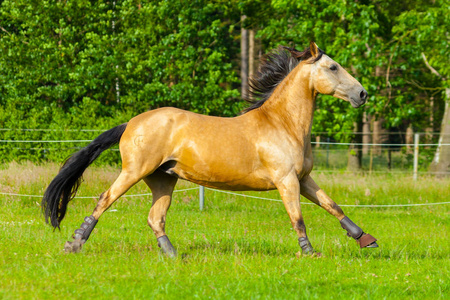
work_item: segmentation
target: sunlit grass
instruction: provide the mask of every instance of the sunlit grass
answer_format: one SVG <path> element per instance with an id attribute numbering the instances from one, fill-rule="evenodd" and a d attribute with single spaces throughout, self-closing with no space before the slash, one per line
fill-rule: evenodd
<path id="1" fill-rule="evenodd" d="M 191 298 L 252 299 L 364 299 L 371 298 L 396 299 L 445 299 L 449 297 L 450 245 L 449 241 L 450 217 L 450 205 L 383 208 L 366 208 L 344 207 L 346 214 L 365 230 L 378 238 L 380 248 L 360 250 L 354 241 L 346 236 L 338 221 L 317 206 L 301 205 L 309 236 L 314 247 L 323 253 L 323 258 L 298 257 L 299 246 L 282 203 L 255 199 L 206 190 L 205 211 L 198 211 L 198 190 L 175 193 L 172 205 L 167 218 L 167 232 L 179 253 L 178 259 L 172 260 L 161 255 L 153 234 L 146 221 L 151 201 L 151 196 L 121 198 L 101 218 L 90 239 L 79 254 L 65 254 L 62 250 L 64 244 L 83 220 L 84 216 L 90 215 L 96 203 L 95 197 L 108 188 L 119 172 L 117 167 L 92 167 L 86 174 L 79 196 L 93 196 L 93 199 L 75 199 L 69 206 L 69 211 L 60 231 L 53 232 L 51 227 L 44 223 L 39 206 L 40 198 L 0 195 L 0 299 L 102 298 L 107 299 L 141 299 L 146 298 L 169 299 Z M 450 181 L 424 177 L 414 182 L 411 177 L 387 175 L 367 176 L 319 173 L 313 175 L 317 183 L 340 204 L 387 204 L 443 202 L 450 200 Z M 2 192 L 40 195 L 59 168 L 56 164 L 45 166 L 11 163 L 0 170 Z M 268 198 L 279 199 L 277 191 L 244 193 Z M 143 184 L 137 184 L 128 194 L 149 193 L 148 188 Z M 195 187 L 189 183 L 179 182 L 177 189 Z"/>

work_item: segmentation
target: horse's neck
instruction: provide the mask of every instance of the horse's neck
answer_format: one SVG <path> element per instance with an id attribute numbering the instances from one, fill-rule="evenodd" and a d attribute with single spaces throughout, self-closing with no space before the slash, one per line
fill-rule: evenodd
<path id="1" fill-rule="evenodd" d="M 272 119 L 276 119 L 278 124 L 286 128 L 294 136 L 303 140 L 307 138 L 309 141 L 310 137 L 316 95 L 313 88 L 310 85 L 310 68 L 301 64 L 294 69 L 280 84 L 275 90 L 273 94 L 261 108 L 266 115 Z"/>

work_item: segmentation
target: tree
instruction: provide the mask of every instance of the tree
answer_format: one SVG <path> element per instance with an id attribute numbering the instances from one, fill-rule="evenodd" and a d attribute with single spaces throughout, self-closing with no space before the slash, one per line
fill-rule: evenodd
<path id="1" fill-rule="evenodd" d="M 418 80 L 412 75 L 408 75 L 407 84 L 423 92 L 431 92 L 436 99 L 441 101 L 443 115 L 440 130 L 439 145 L 436 150 L 433 160 L 430 166 L 430 170 L 441 176 L 450 172 L 450 146 L 443 146 L 450 143 L 450 88 L 449 84 L 450 68 L 448 63 L 449 41 L 448 25 L 450 22 L 449 9 L 450 7 L 447 1 L 438 0 L 424 9 L 421 6 L 415 9 L 401 14 L 398 19 L 398 25 L 392 30 L 396 35 L 395 39 L 396 43 L 401 44 L 402 52 L 402 58 L 410 65 L 415 65 L 414 73 L 423 73 L 423 77 L 428 77 L 428 80 Z"/>
<path id="2" fill-rule="evenodd" d="M 327 131 L 336 141 L 349 142 L 358 138 L 352 131 L 359 127 L 365 113 L 366 119 L 382 120 L 385 128 L 412 128 L 417 132 L 429 127 L 430 119 L 441 121 L 447 97 L 444 92 L 448 87 L 448 5 L 446 1 L 404 0 L 394 2 L 358 0 L 353 1 L 309 0 L 294 1 L 284 0 L 195 1 L 188 2 L 179 0 L 158 2 L 147 0 L 110 1 L 0 1 L 0 123 L 1 127 L 106 128 L 149 109 L 165 106 L 173 106 L 211 115 L 234 116 L 244 107 L 240 97 L 240 45 L 241 29 L 258 29 L 255 39 L 260 42 L 263 53 L 281 45 L 304 47 L 312 40 L 354 75 L 368 91 L 370 96 L 364 109 L 355 110 L 346 103 L 327 96 L 319 96 L 312 130 L 316 132 Z M 361 148 L 349 149 L 349 160 L 361 161 Z M 447 149 L 441 146 L 435 156 L 441 163 Z M 446 129 L 443 125 L 441 142 L 445 145 Z M 34 139 L 40 139 L 37 133 L 25 133 Z M 117 86 L 120 86 L 120 103 L 117 102 Z M 6 149 L 3 155 L 10 155 L 16 150 Z M 18 137 L 5 132 L 5 139 Z M 245 23 L 240 20 L 242 15 L 246 16 Z M 430 109 L 432 96 L 434 109 Z"/>
<path id="3" fill-rule="evenodd" d="M 245 22 L 246 17 L 244 14 L 241 18 L 241 33 L 240 44 L 241 62 L 240 66 L 241 72 L 241 95 L 245 100 L 248 96 L 249 82 L 249 30 L 245 28 L 244 22 Z"/>
<path id="4" fill-rule="evenodd" d="M 4 105 L 18 105 L 25 111 L 35 109 L 38 113 L 55 105 L 67 112 L 81 104 L 86 97 L 101 103 L 100 116 L 115 117 L 118 111 L 131 110 L 136 114 L 152 108 L 170 105 L 203 113 L 229 116 L 234 115 L 241 109 L 237 87 L 239 83 L 237 72 L 236 51 L 239 47 L 235 40 L 234 23 L 240 12 L 223 3 L 173 1 L 161 3 L 150 1 L 120 1 L 115 5 L 109 1 L 54 1 L 47 2 L 18 0 L 14 1 L 3 1 L 0 6 L 1 28 L 0 76 L 1 86 L 0 102 Z M 120 83 L 121 103 L 117 103 L 116 85 Z"/>
<path id="5" fill-rule="evenodd" d="M 400 127 L 406 129 L 411 123 L 418 129 L 428 126 L 430 118 L 428 95 L 414 85 L 408 84 L 408 80 L 425 83 L 435 89 L 436 81 L 423 72 L 416 72 L 424 68 L 418 67 L 418 60 L 408 59 L 418 53 L 412 46 L 405 46 L 406 40 L 415 32 L 420 33 L 422 29 L 417 27 L 418 19 L 413 19 L 402 32 L 402 37 L 395 29 L 403 22 L 402 13 L 419 7 L 424 11 L 438 9 L 442 10 L 436 21 L 445 23 L 442 16 L 447 12 L 443 0 L 433 4 L 428 1 L 398 1 L 394 3 L 383 1 L 345 1 L 339 2 L 323 0 L 319 1 L 296 1 L 279 0 L 271 2 L 275 11 L 265 27 L 258 33 L 267 49 L 281 43 L 286 44 L 292 42 L 301 46 L 310 40 L 314 40 L 331 56 L 352 72 L 368 91 L 370 96 L 364 110 L 371 120 L 383 121 L 383 127 L 388 128 Z M 336 140 L 348 142 L 358 137 L 343 134 L 354 130 L 354 123 L 359 124 L 363 117 L 363 110 L 354 110 L 344 103 L 327 96 L 321 96 L 317 101 L 313 131 L 328 131 Z M 349 159 L 353 159 L 359 150 L 350 148 Z M 447 44 L 447 39 L 443 38 L 443 43 Z M 422 101 L 417 101 L 418 94 Z"/>
<path id="6" fill-rule="evenodd" d="M 193 2 L 179 1 L 160 2 L 150 1 L 117 1 L 115 7 L 112 1 L 17 1 L 0 1 L 0 126 L 4 128 L 109 128 L 149 109 L 165 106 L 173 106 L 201 113 L 225 116 L 234 116 L 243 108 L 238 89 L 239 84 L 237 54 L 239 47 L 235 25 L 239 21 L 240 11 L 224 2 L 197 1 Z M 9 131 L 2 133 L 3 139 L 62 139 L 61 135 L 51 132 L 19 132 Z M 18 150 L 8 146 L 0 150 L 2 159 L 14 159 L 19 157 Z M 29 152 L 24 158 L 32 159 L 53 158 L 52 154 L 39 151 L 34 158 Z M 120 103 L 117 102 L 117 83 L 120 87 Z"/>
<path id="7" fill-rule="evenodd" d="M 383 34 L 384 29 L 381 25 L 380 15 L 374 6 L 356 1 L 337 2 L 328 0 L 316 1 L 283 1 L 273 1 L 273 6 L 279 14 L 270 19 L 268 26 L 259 31 L 259 35 L 269 39 L 265 41 L 270 46 L 278 43 L 303 45 L 313 39 L 327 54 L 340 63 L 356 77 L 366 87 L 370 96 L 368 105 L 372 106 L 377 98 L 377 80 L 374 76 L 374 70 L 380 60 L 377 54 L 383 44 L 379 37 Z M 355 129 L 360 129 L 363 115 L 363 109 L 355 110 L 345 103 L 329 96 L 321 96 L 317 99 L 315 118 L 313 125 L 313 131 L 326 131 L 336 139 L 344 142 L 357 141 L 360 136 L 347 134 Z M 352 170 L 360 168 L 362 153 L 360 147 L 350 147 L 349 152 L 349 161 L 348 165 Z"/>

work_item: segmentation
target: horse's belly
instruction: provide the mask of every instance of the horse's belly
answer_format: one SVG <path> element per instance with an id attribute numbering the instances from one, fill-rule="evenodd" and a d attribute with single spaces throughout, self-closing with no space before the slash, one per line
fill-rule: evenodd
<path id="1" fill-rule="evenodd" d="M 179 163 L 165 173 L 167 173 L 203 186 L 217 189 L 238 191 L 253 190 L 270 190 L 276 188 L 271 179 L 262 172 L 255 171 L 251 172 L 246 172 L 242 169 L 238 170 L 234 170 L 225 168 L 217 168 L 212 170 L 209 168 L 204 167 L 202 168 L 189 166 Z"/>

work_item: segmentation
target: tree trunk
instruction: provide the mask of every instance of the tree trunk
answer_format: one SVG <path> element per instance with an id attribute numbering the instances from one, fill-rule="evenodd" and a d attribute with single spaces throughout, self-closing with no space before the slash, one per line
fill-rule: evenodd
<path id="1" fill-rule="evenodd" d="M 348 165 L 347 169 L 353 172 L 357 172 L 361 170 L 362 156 L 362 149 L 361 145 L 350 145 L 349 148 Z M 362 121 L 359 121 L 354 123 L 354 132 L 357 133 L 361 133 L 362 129 Z M 360 134 L 354 134 L 351 143 L 362 143 L 362 135 Z"/>
<path id="2" fill-rule="evenodd" d="M 369 118 L 366 113 L 365 111 L 363 114 L 362 134 L 363 132 L 362 143 L 364 144 L 362 148 L 363 154 L 364 155 L 370 154 L 369 153 L 370 146 L 369 145 L 367 145 L 371 143 L 370 126 Z"/>
<path id="3" fill-rule="evenodd" d="M 450 113 L 450 88 L 445 88 L 445 109 L 443 118 L 441 123 L 440 136 L 437 149 L 435 153 L 434 158 L 429 168 L 430 171 L 435 173 L 437 177 L 442 177 L 450 175 Z M 444 77 L 429 64 L 426 57 L 424 53 L 421 53 L 425 64 L 430 71 L 437 76 L 443 81 L 446 82 L 446 78 Z"/>
<path id="4" fill-rule="evenodd" d="M 441 124 L 440 136 L 438 146 L 434 156 L 434 158 L 430 166 L 430 171 L 435 173 L 439 177 L 450 176 L 450 113 L 450 88 L 446 88 L 446 93 L 445 110 L 443 118 Z"/>
<path id="5" fill-rule="evenodd" d="M 255 41 L 255 29 L 249 29 L 248 32 L 249 33 L 248 38 L 248 43 L 249 47 L 248 52 L 249 52 L 248 56 L 249 64 L 248 62 L 248 67 L 249 71 L 248 72 L 249 78 L 253 78 L 254 75 L 256 70 L 255 57 L 255 52 L 256 48 Z"/>
<path id="6" fill-rule="evenodd" d="M 321 137 L 320 136 L 316 136 L 315 139 L 316 143 L 315 148 L 318 149 L 320 148 Z"/>
<path id="7" fill-rule="evenodd" d="M 375 120 L 373 123 L 373 138 L 372 140 L 374 145 L 372 147 L 374 156 L 375 155 L 379 156 L 381 155 L 382 145 L 381 147 L 382 141 L 382 120 Z"/>
<path id="8" fill-rule="evenodd" d="M 242 98 L 247 99 L 248 97 L 248 79 L 249 75 L 248 58 L 248 30 L 244 28 L 244 21 L 246 18 L 246 16 L 241 16 L 241 94 Z"/>
<path id="9" fill-rule="evenodd" d="M 434 128 L 434 97 L 430 97 L 430 107 L 429 105 L 430 113 L 430 117 L 428 126 L 425 129 L 425 134 L 426 132 L 425 139 L 425 143 L 430 144 L 432 143 Z M 426 148 L 430 148 L 428 145 Z"/>
<path id="10" fill-rule="evenodd" d="M 372 146 L 372 155 L 379 156 L 382 154 L 382 126 L 383 120 L 380 116 L 379 118 L 381 119 L 376 120 L 373 117 L 373 128 L 372 143 L 374 144 L 378 144 Z M 375 69 L 375 76 L 378 77 L 382 77 L 386 76 L 386 81 L 387 81 L 388 76 L 389 71 L 385 69 L 380 66 L 376 66 Z M 386 85 L 380 86 L 378 87 L 380 96 L 384 96 L 389 97 L 389 95 L 387 85 L 388 87 L 387 82 L 386 83 Z"/>
<path id="11" fill-rule="evenodd" d="M 408 144 L 406 147 L 406 153 L 408 154 L 412 154 L 413 152 L 413 146 L 411 146 L 409 145 L 414 143 L 414 134 L 412 126 L 410 123 L 406 131 L 406 144 Z"/>

